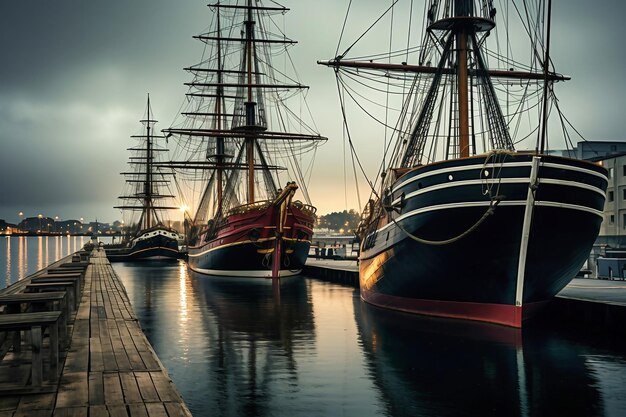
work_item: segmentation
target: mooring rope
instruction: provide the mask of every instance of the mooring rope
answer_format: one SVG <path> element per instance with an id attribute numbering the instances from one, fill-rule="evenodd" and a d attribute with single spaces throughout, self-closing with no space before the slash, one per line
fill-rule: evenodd
<path id="1" fill-rule="evenodd" d="M 419 243 L 436 246 L 441 245 L 445 245 L 453 243 L 463 238 L 473 232 L 477 228 L 490 216 L 495 212 L 495 209 L 501 201 L 503 197 L 501 196 L 497 196 L 493 199 L 492 199 L 488 208 L 480 219 L 468 229 L 459 235 L 449 239 L 439 241 L 435 241 L 421 238 L 409 232 L 396 221 L 396 219 L 391 219 L 393 223 L 411 239 Z"/>
<path id="2" fill-rule="evenodd" d="M 441 245 L 445 245 L 453 243 L 467 236 L 475 230 L 490 216 L 494 214 L 496 208 L 505 197 L 498 194 L 501 186 L 501 179 L 500 174 L 506 157 L 512 154 L 509 150 L 494 150 L 488 155 L 483 164 L 483 169 L 481 169 L 481 177 L 491 159 L 500 156 L 505 157 L 499 163 L 500 166 L 498 171 L 496 195 L 492 194 L 493 183 L 490 187 L 487 178 L 485 178 L 485 191 L 483 191 L 483 195 L 489 194 L 490 203 L 487 209 L 478 221 L 465 231 L 455 237 L 438 241 L 421 238 L 407 231 L 396 219 L 391 218 L 392 222 L 411 239 L 419 243 L 436 246 Z M 394 205 L 383 205 L 385 211 L 394 211 Z M 492 171 L 494 175 L 496 170 L 495 166 L 496 162 L 494 160 L 494 167 Z M 496 176 L 492 175 L 493 180 L 496 180 Z"/>

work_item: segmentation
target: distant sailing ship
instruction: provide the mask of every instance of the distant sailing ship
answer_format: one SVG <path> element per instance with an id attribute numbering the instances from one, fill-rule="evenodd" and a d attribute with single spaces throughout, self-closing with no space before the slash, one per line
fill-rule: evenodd
<path id="1" fill-rule="evenodd" d="M 305 86 L 287 74 L 291 59 L 281 60 L 279 68 L 272 65 L 294 42 L 280 32 L 280 26 L 271 19 L 275 15 L 282 15 L 288 10 L 274 2 L 268 7 L 258 0 L 243 2 L 220 2 L 209 6 L 213 12 L 210 30 L 194 37 L 207 45 L 201 62 L 185 69 L 193 75 L 186 98 L 186 108 L 181 114 L 184 119 L 163 132 L 177 144 L 174 159 L 168 165 L 180 173 L 178 177 L 195 199 L 195 214 L 188 219 L 188 261 L 190 268 L 199 273 L 222 276 L 269 277 L 275 278 L 299 274 L 308 256 L 316 210 L 311 204 L 305 186 L 309 173 L 301 167 L 303 154 L 314 150 L 324 139 L 298 115 L 309 110 L 297 99 Z M 298 187 L 302 191 L 307 204 L 293 199 Z"/>
<path id="2" fill-rule="evenodd" d="M 497 37 L 493 1 L 452 0 L 442 1 L 430 0 L 425 6 L 425 31 L 421 45 L 413 48 L 405 38 L 406 49 L 359 59 L 347 58 L 348 51 L 323 64 L 334 68 L 340 86 L 358 78 L 357 89 L 344 88 L 341 99 L 364 97 L 372 103 L 385 103 L 358 89 L 369 85 L 378 92 L 396 93 L 399 121 L 393 126 L 386 124 L 387 114 L 379 119 L 394 133 L 380 171 L 381 185 L 373 187 L 373 194 L 364 212 L 361 227 L 360 278 L 361 298 L 378 306 L 415 313 L 492 322 L 517 327 L 539 307 L 560 291 L 579 272 L 599 232 L 607 184 L 607 171 L 595 163 L 548 155 L 546 141 L 548 102 L 554 82 L 569 79 L 550 69 L 549 48 L 550 6 L 538 1 L 521 6 L 527 13 L 522 32 L 535 36 L 527 66 L 514 61 L 508 51 L 519 39 L 494 42 Z M 535 152 L 515 152 L 511 133 L 523 132 L 521 118 L 538 122 L 516 137 L 537 137 Z M 390 13 L 394 28 L 400 27 L 399 18 L 416 14 L 415 9 L 407 13 Z M 511 25 L 508 16 L 503 19 L 507 31 Z M 489 44 L 507 50 L 488 49 Z M 394 110 L 388 103 L 383 111 Z M 535 105 L 529 105 L 527 99 L 534 99 Z M 357 41 L 350 48 L 359 49 Z M 497 14 L 506 14 L 508 7 Z"/>
<path id="3" fill-rule="evenodd" d="M 157 140 L 164 138 L 154 134 L 154 126 L 157 121 L 153 119 L 150 100 L 148 96 L 146 116 L 141 122 L 146 130 L 140 135 L 131 136 L 139 141 L 138 146 L 128 149 L 134 154 L 130 158 L 129 164 L 132 170 L 122 173 L 126 178 L 128 194 L 118 197 L 126 204 L 114 208 L 139 213 L 139 219 L 133 224 L 128 225 L 129 234 L 126 241 L 119 245 L 107 245 L 105 250 L 109 261 L 127 261 L 151 259 L 176 259 L 181 257 L 178 246 L 179 235 L 176 231 L 164 225 L 161 216 L 162 210 L 178 209 L 178 207 L 160 205 L 156 202 L 173 198 L 173 195 L 163 194 L 170 181 L 167 177 L 171 174 L 157 165 L 159 159 L 157 154 L 168 151 L 157 144 Z"/>

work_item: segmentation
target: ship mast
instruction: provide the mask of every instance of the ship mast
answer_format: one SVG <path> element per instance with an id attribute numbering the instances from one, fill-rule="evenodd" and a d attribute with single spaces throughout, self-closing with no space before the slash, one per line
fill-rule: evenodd
<path id="1" fill-rule="evenodd" d="M 456 39 L 457 45 L 457 68 L 458 90 L 459 132 L 459 157 L 464 158 L 469 157 L 469 121 L 468 98 L 468 61 L 467 57 L 468 43 L 467 25 L 459 25 L 459 27 Z M 470 0 L 455 0 L 455 17 L 467 17 L 472 16 L 473 2 Z"/>
<path id="2" fill-rule="evenodd" d="M 147 151 L 146 154 L 146 166 L 144 190 L 144 211 L 143 215 L 144 219 L 144 229 L 147 229 L 151 227 L 152 199 L 152 146 L 150 131 L 151 130 L 150 99 L 148 94 L 147 103 L 147 111 L 146 130 Z"/>
<path id="3" fill-rule="evenodd" d="M 546 137 L 547 123 L 548 121 L 547 106 L 549 82 L 549 65 L 550 59 L 549 55 L 550 51 L 550 39 L 551 17 L 551 0 L 548 0 L 548 18 L 547 23 L 546 44 L 546 48 L 544 62 L 544 78 L 543 91 L 542 114 L 542 124 L 540 144 L 539 149 L 539 153 L 544 153 L 545 149 Z"/>
<path id="4" fill-rule="evenodd" d="M 176 137 L 182 159 L 157 164 L 157 166 L 188 171 L 211 171 L 198 203 L 193 222 L 203 228 L 211 218 L 220 218 L 232 208 L 242 204 L 250 204 L 264 199 L 273 200 L 277 193 L 275 172 L 287 170 L 285 164 L 275 163 L 282 158 L 288 158 L 297 150 L 303 150 L 309 147 L 308 143 L 327 140 L 303 123 L 304 133 L 293 133 L 286 130 L 283 111 L 284 101 L 283 92 L 309 88 L 286 74 L 274 69 L 271 64 L 273 56 L 278 49 L 297 42 L 270 32 L 265 26 L 271 15 L 284 13 L 289 10 L 279 5 L 265 6 L 258 0 L 246 0 L 229 3 L 221 0 L 208 6 L 216 12 L 216 17 L 208 31 L 193 37 L 208 45 L 209 56 L 199 63 L 184 69 L 193 74 L 193 81 L 184 84 L 188 86 L 186 111 L 181 112 L 184 122 L 164 130 L 167 135 Z M 206 149 L 206 158 L 202 161 L 198 149 Z M 271 156 L 265 152 L 273 152 Z"/>
<path id="5" fill-rule="evenodd" d="M 248 0 L 247 21 L 245 22 L 246 32 L 247 69 L 247 100 L 245 104 L 246 114 L 246 125 L 251 128 L 255 126 L 255 108 L 256 104 L 253 100 L 252 89 L 253 82 L 252 77 L 253 41 L 254 22 L 252 19 L 252 0 Z M 254 137 L 246 137 L 246 148 L 248 180 L 248 203 L 252 203 L 255 201 L 254 194 L 254 149 L 255 141 Z"/>
<path id="6" fill-rule="evenodd" d="M 165 185 L 169 183 L 165 176 L 171 174 L 160 171 L 159 164 L 155 162 L 155 154 L 159 152 L 166 152 L 167 149 L 155 147 L 155 139 L 164 137 L 153 134 L 153 126 L 157 121 L 153 119 L 149 96 L 148 94 L 146 116 L 140 122 L 145 125 L 145 134 L 130 136 L 141 141 L 141 146 L 128 148 L 138 156 L 131 156 L 129 163 L 134 170 L 130 172 L 123 172 L 122 175 L 127 176 L 126 182 L 133 191 L 127 194 L 117 197 L 128 202 L 135 202 L 135 204 L 127 204 L 113 207 L 123 210 L 128 210 L 140 212 L 136 232 L 147 229 L 161 222 L 156 210 L 170 210 L 179 208 L 172 206 L 164 206 L 156 204 L 156 200 L 173 198 L 173 195 L 162 194 L 159 185 Z M 145 140 L 145 147 L 142 141 Z"/>
<path id="7" fill-rule="evenodd" d="M 216 117 L 217 121 L 216 126 L 217 131 L 222 131 L 222 105 L 224 92 L 223 83 L 223 70 L 221 45 L 221 30 L 220 9 L 217 7 L 217 62 L 217 76 L 218 80 L 217 95 L 215 106 Z M 224 136 L 217 136 L 216 143 L 217 187 L 217 213 L 221 213 L 223 204 L 223 166 L 225 158 Z"/>
<path id="8" fill-rule="evenodd" d="M 358 74 L 361 69 L 382 72 L 384 77 L 417 81 L 425 94 L 411 96 L 415 103 L 416 113 L 402 119 L 407 123 L 398 132 L 398 145 L 395 149 L 394 164 L 396 168 L 406 168 L 433 161 L 438 159 L 465 158 L 478 152 L 477 138 L 482 139 L 481 147 L 485 152 L 495 149 L 514 150 L 507 118 L 500 107 L 494 81 L 505 83 L 507 79 L 531 83 L 535 81 L 544 83 L 544 120 L 547 114 L 546 102 L 551 83 L 570 79 L 569 77 L 550 71 L 547 45 L 544 67 L 538 72 L 529 70 L 514 70 L 510 63 L 508 69 L 488 69 L 485 51 L 487 38 L 496 25 L 494 19 L 496 12 L 492 1 L 462 0 L 432 1 L 427 2 L 426 27 L 427 31 L 417 63 L 407 63 L 381 62 L 383 55 L 377 60 L 360 61 L 344 59 L 356 42 L 350 45 L 345 52 L 328 61 L 317 63 L 335 68 L 337 74 L 346 74 L 350 77 L 369 77 L 371 72 L 363 71 L 363 75 Z M 538 129 L 537 152 L 545 150 L 546 122 Z M 445 140 L 446 144 L 438 149 L 438 144 Z M 548 34 L 550 10 L 548 9 Z M 448 123 L 440 123 L 448 117 Z"/>

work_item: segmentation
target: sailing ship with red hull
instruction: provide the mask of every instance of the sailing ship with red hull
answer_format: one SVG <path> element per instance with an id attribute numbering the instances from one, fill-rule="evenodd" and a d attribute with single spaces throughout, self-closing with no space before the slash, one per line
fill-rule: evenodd
<path id="1" fill-rule="evenodd" d="M 212 22 L 208 32 L 194 37 L 207 45 L 201 62 L 186 69 L 193 75 L 181 120 L 165 131 L 177 144 L 177 160 L 167 164 L 189 180 L 187 193 L 195 203 L 195 215 L 188 217 L 188 265 L 195 271 L 209 275 L 277 278 L 299 274 L 308 256 L 316 210 L 311 204 L 306 187 L 308 173 L 301 165 L 324 139 L 299 114 L 302 110 L 301 92 L 309 88 L 300 83 L 289 68 L 288 48 L 295 43 L 282 33 L 275 33 L 282 26 L 273 20 L 289 10 L 273 2 L 267 6 L 260 1 L 248 0 L 244 2 L 220 2 L 209 5 L 212 11 Z M 280 63 L 280 70 L 272 65 L 282 53 L 287 58 Z M 303 193 L 306 203 L 294 199 L 297 191 Z"/>
<path id="2" fill-rule="evenodd" d="M 420 314 L 483 321 L 518 327 L 542 305 L 559 292 L 577 273 L 587 258 L 600 229 L 608 174 L 603 167 L 589 162 L 546 154 L 547 99 L 552 93 L 552 83 L 568 78 L 549 69 L 549 42 L 535 43 L 546 46 L 545 54 L 535 54 L 545 65 L 531 64 L 526 72 L 513 69 L 520 66 L 509 57 L 487 50 L 488 36 L 494 32 L 496 11 L 492 3 L 458 0 L 444 2 L 432 0 L 426 6 L 426 34 L 421 47 L 411 50 L 419 54 L 418 63 L 411 65 L 409 49 L 403 63 L 349 60 L 345 54 L 323 64 L 333 67 L 339 75 L 346 71 L 352 76 L 377 74 L 380 70 L 400 88 L 406 88 L 400 121 L 393 127 L 396 134 L 392 156 L 381 173 L 382 185 L 375 191 L 364 212 L 361 225 L 360 286 L 362 299 L 377 306 Z M 536 151 L 516 153 L 510 131 L 520 114 L 528 119 L 528 109 L 541 108 L 543 116 L 530 131 L 536 139 Z M 528 32 L 549 38 L 549 29 L 542 26 Z M 487 65 L 487 56 L 496 65 L 502 61 L 508 67 L 491 69 Z M 540 103 L 533 107 L 520 104 L 531 97 Z M 507 112 L 500 107 L 498 95 L 507 98 Z M 513 106 L 518 112 L 510 111 L 508 101 L 518 100 Z M 544 72 L 531 71 L 539 66 Z"/>

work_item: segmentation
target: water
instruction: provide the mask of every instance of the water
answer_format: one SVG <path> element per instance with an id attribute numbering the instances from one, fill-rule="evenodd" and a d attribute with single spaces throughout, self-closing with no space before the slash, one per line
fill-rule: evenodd
<path id="1" fill-rule="evenodd" d="M 354 288 L 299 277 L 283 280 L 279 288 L 267 280 L 240 280 L 200 276 L 188 271 L 184 263 L 115 264 L 144 330 L 194 416 L 476 416 L 489 415 L 524 416 L 547 415 L 587 416 L 626 416 L 626 349 L 620 337 L 593 337 L 537 324 L 522 331 L 491 325 L 418 317 L 376 309 L 363 303 Z"/>
<path id="2" fill-rule="evenodd" d="M 0 278 L 4 273 L 4 279 L 0 281 L 0 289 L 8 286 L 46 267 L 50 264 L 79 250 L 89 241 L 90 237 L 80 236 L 0 236 Z M 106 242 L 110 241 L 110 237 L 100 239 Z"/>

